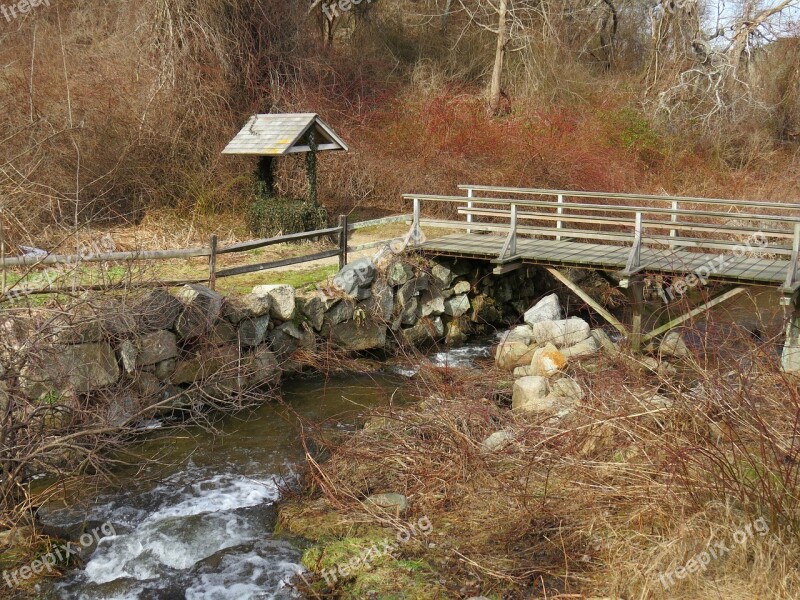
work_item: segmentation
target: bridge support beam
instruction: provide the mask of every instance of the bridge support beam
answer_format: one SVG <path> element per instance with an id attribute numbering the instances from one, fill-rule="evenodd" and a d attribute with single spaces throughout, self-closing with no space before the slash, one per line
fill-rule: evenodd
<path id="1" fill-rule="evenodd" d="M 628 337 L 628 331 L 626 327 L 607 310 L 584 291 L 575 283 L 558 270 L 551 267 L 546 267 L 546 270 L 557 280 L 563 284 L 601 316 L 624 336 Z"/>
<path id="2" fill-rule="evenodd" d="M 791 303 L 792 307 L 792 314 L 787 325 L 786 336 L 782 353 L 781 364 L 783 371 L 791 373 L 800 373 L 800 291 L 794 295 Z"/>
<path id="3" fill-rule="evenodd" d="M 644 276 L 635 274 L 629 277 L 627 284 L 627 291 L 631 305 L 632 311 L 630 342 L 632 351 L 636 353 L 641 352 L 642 340 L 642 324 L 644 304 Z"/>

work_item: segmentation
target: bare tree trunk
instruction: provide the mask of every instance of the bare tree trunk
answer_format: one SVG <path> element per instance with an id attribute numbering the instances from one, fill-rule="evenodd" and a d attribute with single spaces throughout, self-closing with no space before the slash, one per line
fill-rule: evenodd
<path id="1" fill-rule="evenodd" d="M 441 26 L 440 28 L 442 33 L 447 33 L 450 17 L 451 8 L 452 4 L 452 0 L 446 0 L 445 8 L 440 18 L 440 22 Z"/>
<path id="2" fill-rule="evenodd" d="M 507 42 L 507 26 L 506 21 L 508 0 L 500 0 L 498 15 L 497 46 L 489 93 L 489 109 L 492 114 L 496 114 L 499 107 L 501 94 L 501 79 L 504 61 L 505 50 Z"/>

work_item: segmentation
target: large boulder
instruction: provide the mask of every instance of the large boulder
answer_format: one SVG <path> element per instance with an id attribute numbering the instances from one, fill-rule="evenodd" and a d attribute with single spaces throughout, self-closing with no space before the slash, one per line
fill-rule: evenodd
<path id="1" fill-rule="evenodd" d="M 208 334 L 216 320 L 220 317 L 224 299 L 222 295 L 204 286 L 196 284 L 183 286 L 179 293 L 179 297 L 185 303 L 185 308 L 178 318 L 174 328 L 181 340 L 188 340 L 198 338 Z"/>
<path id="2" fill-rule="evenodd" d="M 442 287 L 446 288 L 449 287 L 456 275 L 453 269 L 448 264 L 436 262 L 432 266 L 431 273 L 433 277 L 441 283 Z"/>
<path id="3" fill-rule="evenodd" d="M 352 319 L 354 315 L 355 305 L 351 300 L 342 299 L 338 301 L 329 308 L 324 315 L 323 320 L 323 325 L 334 326 Z"/>
<path id="4" fill-rule="evenodd" d="M 511 371 L 518 367 L 528 366 L 536 349 L 536 345 L 531 345 L 533 338 L 533 331 L 526 325 L 516 327 L 503 335 L 502 339 L 495 351 L 495 360 L 498 367 L 504 369 Z"/>
<path id="5" fill-rule="evenodd" d="M 361 323 L 351 320 L 332 327 L 330 337 L 333 344 L 345 350 L 358 351 L 382 348 L 386 345 L 386 326 L 374 322 L 370 320 Z"/>
<path id="6" fill-rule="evenodd" d="M 582 319 L 574 317 L 565 320 L 536 322 L 532 326 L 535 341 L 540 344 L 552 343 L 559 348 L 569 347 L 579 343 L 587 339 L 591 334 L 591 329 L 588 323 Z"/>
<path id="7" fill-rule="evenodd" d="M 252 293 L 269 299 L 270 303 L 270 309 L 269 313 L 272 318 L 287 321 L 293 318 L 295 311 L 295 289 L 291 285 L 285 284 L 272 284 L 270 285 L 260 285 L 253 288 Z"/>
<path id="8" fill-rule="evenodd" d="M 365 289 L 369 288 L 375 279 L 377 272 L 376 267 L 370 258 L 361 258 L 343 267 L 333 279 L 333 285 L 349 296 L 354 297 L 358 295 L 359 289 Z"/>
<path id="9" fill-rule="evenodd" d="M 312 295 L 300 298 L 300 302 L 301 310 L 308 322 L 315 331 L 320 331 L 323 325 L 326 307 L 325 299 L 317 292 Z"/>
<path id="10" fill-rule="evenodd" d="M 436 290 L 430 289 L 422 292 L 419 299 L 420 313 L 420 317 L 427 317 L 432 315 L 437 316 L 443 314 L 445 311 L 445 301 L 441 293 Z"/>
<path id="11" fill-rule="evenodd" d="M 672 329 L 663 338 L 659 346 L 659 354 L 663 357 L 686 358 L 691 356 L 691 352 L 683 339 L 680 331 Z"/>
<path id="12" fill-rule="evenodd" d="M 566 356 L 561 352 L 552 344 L 548 343 L 544 347 L 540 347 L 535 350 L 531 359 L 530 368 L 530 374 L 539 376 L 550 377 L 562 371 L 566 366 L 568 361 Z"/>
<path id="13" fill-rule="evenodd" d="M 21 389 L 31 398 L 38 398 L 47 393 L 59 393 L 66 389 L 84 393 L 108 387 L 116 383 L 120 376 L 120 371 L 115 353 L 108 343 L 99 343 L 83 344 L 54 347 L 40 357 L 38 363 L 26 365 L 23 369 L 20 378 Z"/>
<path id="14" fill-rule="evenodd" d="M 254 387 L 258 387 L 275 384 L 281 379 L 281 369 L 280 364 L 275 354 L 270 349 L 265 346 L 260 346 L 249 355 L 244 366 L 244 373 L 247 378 L 247 385 Z"/>
<path id="15" fill-rule="evenodd" d="M 531 326 L 537 323 L 545 321 L 557 321 L 562 319 L 562 311 L 558 297 L 555 293 L 546 296 L 540 300 L 524 314 L 524 322 Z"/>
<path id="16" fill-rule="evenodd" d="M 178 318 L 184 308 L 183 304 L 167 290 L 162 288 L 156 288 L 143 297 L 130 311 L 137 322 L 137 328 L 141 331 L 164 330 L 173 329 Z"/>
<path id="17" fill-rule="evenodd" d="M 444 306 L 443 312 L 453 317 L 459 317 L 467 313 L 470 309 L 470 302 L 468 296 L 465 294 L 464 294 L 451 297 L 443 302 Z"/>
<path id="18" fill-rule="evenodd" d="M 314 350 L 316 340 L 313 332 L 303 329 L 292 322 L 286 322 L 269 333 L 268 337 L 273 351 L 282 357 L 290 355 L 298 349 Z"/>
<path id="19" fill-rule="evenodd" d="M 576 381 L 569 377 L 563 377 L 551 384 L 550 396 L 568 401 L 573 404 L 583 399 L 585 395 L 584 391 Z M 561 403 L 564 404 L 563 400 Z"/>
<path id="20" fill-rule="evenodd" d="M 176 368 L 170 379 L 171 383 L 176 385 L 189 384 L 210 378 L 223 373 L 234 373 L 238 371 L 241 357 L 236 346 L 220 347 L 208 353 L 199 354 L 185 360 L 177 361 Z"/>
<path id="21" fill-rule="evenodd" d="M 144 335 L 138 339 L 136 344 L 137 352 L 136 362 L 137 366 L 149 366 L 178 356 L 178 350 L 176 336 L 170 331 L 161 330 Z"/>
<path id="22" fill-rule="evenodd" d="M 413 326 L 409 328 L 401 330 L 401 336 L 404 343 L 411 345 L 420 345 L 438 340 L 443 337 L 445 332 L 443 322 L 440 316 L 433 318 L 424 318 L 419 321 Z"/>
<path id="23" fill-rule="evenodd" d="M 413 270 L 409 265 L 401 261 L 397 261 L 388 267 L 386 274 L 386 278 L 387 284 L 394 287 L 403 285 L 409 281 L 413 276 Z"/>
<path id="24" fill-rule="evenodd" d="M 238 328 L 238 339 L 241 346 L 246 347 L 252 347 L 260 345 L 264 342 L 269 327 L 270 319 L 270 315 L 265 315 L 257 318 L 248 318 L 241 321 Z"/>
<path id="25" fill-rule="evenodd" d="M 547 379 L 539 376 L 528 376 L 515 380 L 512 390 L 512 409 L 527 411 L 534 411 L 548 409 L 552 407 L 552 400 L 548 400 L 549 388 Z"/>
<path id="26" fill-rule="evenodd" d="M 579 343 L 563 349 L 562 350 L 563 355 L 568 358 L 578 358 L 591 355 L 597 353 L 599 350 L 599 346 L 593 334 L 592 335 Z"/>

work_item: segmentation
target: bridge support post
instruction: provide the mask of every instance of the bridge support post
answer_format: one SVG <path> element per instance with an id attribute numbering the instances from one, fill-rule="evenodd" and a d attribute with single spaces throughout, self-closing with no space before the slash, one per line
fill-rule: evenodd
<path id="1" fill-rule="evenodd" d="M 630 341 L 632 351 L 636 353 L 641 352 L 642 340 L 642 325 L 644 302 L 644 277 L 641 275 L 632 275 L 628 283 L 627 292 L 631 303 L 632 313 Z"/>
<path id="2" fill-rule="evenodd" d="M 787 325 L 786 336 L 782 353 L 781 362 L 782 370 L 791 373 L 800 373 L 800 293 L 796 293 L 792 300 L 792 314 Z"/>

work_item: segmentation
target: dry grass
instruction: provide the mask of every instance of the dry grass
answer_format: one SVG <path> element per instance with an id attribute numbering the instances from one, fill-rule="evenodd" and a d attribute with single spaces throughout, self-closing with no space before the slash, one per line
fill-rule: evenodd
<path id="1" fill-rule="evenodd" d="M 492 598 L 582 598 L 591 596 L 664 599 L 795 598 L 800 594 L 800 578 L 797 573 L 798 531 L 797 429 L 800 406 L 797 383 L 772 369 L 767 359 L 745 371 L 725 363 L 705 372 L 692 363 L 682 364 L 679 375 L 666 381 L 639 367 L 634 359 L 605 357 L 583 362 L 572 374 L 589 393 L 576 410 L 564 418 L 515 414 L 506 406 L 508 381 L 502 373 L 426 370 L 419 381 L 424 400 L 413 408 L 381 412 L 366 429 L 342 439 L 315 440 L 331 454 L 325 462 L 309 461 L 307 499 L 292 501 L 282 515 L 285 527 L 318 543 L 309 557 L 320 557 L 339 540 L 367 535 L 375 526 L 390 531 L 403 523 L 364 504 L 368 494 L 391 491 L 407 495 L 411 507 L 406 521 L 426 515 L 434 526 L 433 545 L 411 544 L 401 548 L 401 559 L 431 565 L 429 580 L 441 579 L 448 591 L 432 597 L 466 597 L 480 593 Z M 707 569 L 663 584 L 673 571 L 718 542 L 730 550 L 708 564 Z M 480 441 L 501 428 L 513 433 L 514 441 L 498 452 L 483 452 Z M 356 577 L 335 590 L 347 598 L 362 583 Z M 756 522 L 765 524 L 769 531 L 763 536 L 753 529 Z M 735 542 L 749 526 L 752 533 L 741 543 Z M 317 593 L 331 591 L 317 583 Z"/>

